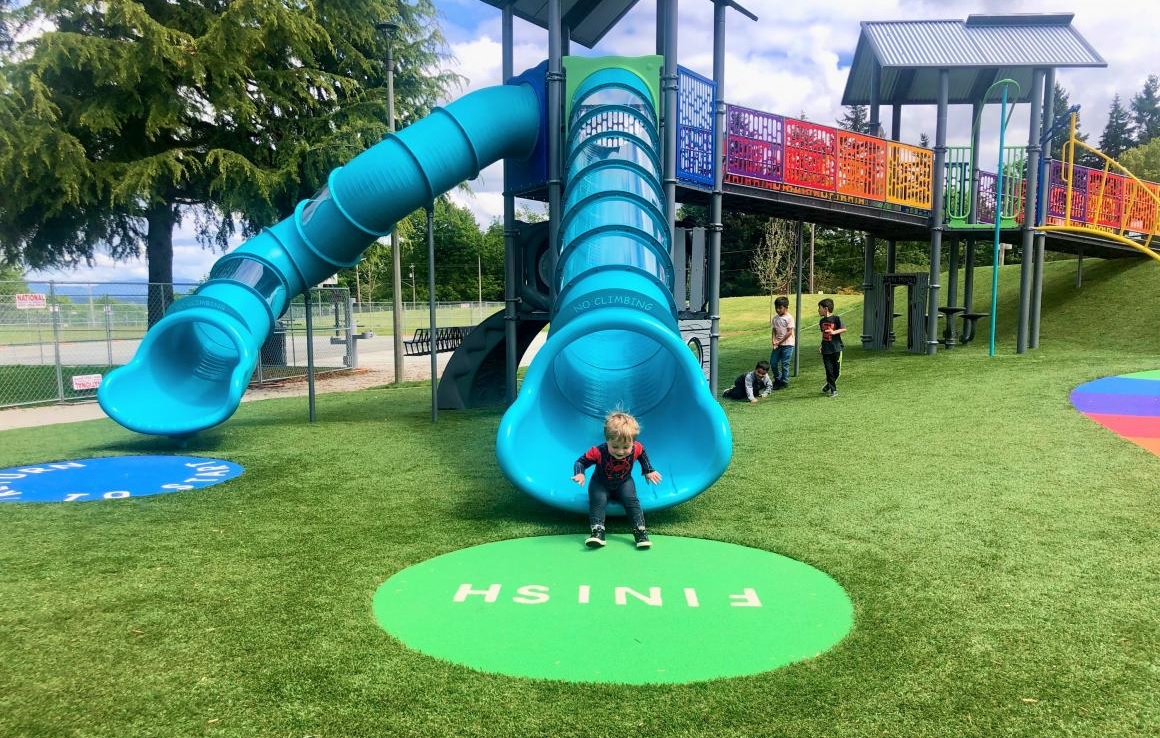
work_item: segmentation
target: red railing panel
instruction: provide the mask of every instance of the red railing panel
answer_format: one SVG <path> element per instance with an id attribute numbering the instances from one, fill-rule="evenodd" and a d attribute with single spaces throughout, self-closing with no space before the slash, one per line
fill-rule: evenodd
<path id="1" fill-rule="evenodd" d="M 1089 225 L 1094 224 L 1108 229 L 1119 230 L 1122 223 L 1124 186 L 1125 178 L 1119 175 L 1096 170 L 1089 170 L 1088 180 L 1087 220 Z"/>
<path id="2" fill-rule="evenodd" d="M 787 184 L 836 193 L 837 174 L 836 129 L 790 118 L 785 118 L 785 165 L 784 180 Z"/>

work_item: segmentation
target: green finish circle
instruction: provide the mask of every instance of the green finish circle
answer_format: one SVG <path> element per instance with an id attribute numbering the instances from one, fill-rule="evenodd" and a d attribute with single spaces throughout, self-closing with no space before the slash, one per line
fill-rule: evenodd
<path id="1" fill-rule="evenodd" d="M 373 612 L 380 626 L 415 651 L 486 672 L 574 682 L 679 683 L 756 674 L 820 655 L 841 640 L 853 626 L 853 605 L 841 586 L 826 574 L 803 563 L 770 552 L 709 540 L 654 535 L 652 550 L 636 551 L 630 535 L 611 535 L 605 549 L 585 549 L 583 535 L 522 538 L 485 544 L 442 555 L 399 571 L 380 586 L 373 599 Z"/>

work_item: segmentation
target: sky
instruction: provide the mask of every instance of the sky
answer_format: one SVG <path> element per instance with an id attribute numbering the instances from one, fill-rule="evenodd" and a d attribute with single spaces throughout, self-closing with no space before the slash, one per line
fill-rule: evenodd
<path id="1" fill-rule="evenodd" d="M 899 20 L 964 19 L 972 13 L 1075 13 L 1072 24 L 1108 63 L 1107 69 L 1059 69 L 1056 80 L 1070 92 L 1072 104 L 1082 104 L 1083 128 L 1094 145 L 1104 127 L 1112 97 L 1118 92 L 1125 104 L 1141 89 L 1148 74 L 1160 74 L 1160 13 L 1142 12 L 1143 5 L 1095 0 L 982 0 L 975 2 L 915 0 L 817 0 L 787 3 L 780 0 L 737 0 L 760 19 L 756 23 L 732 10 L 726 14 L 725 102 L 791 116 L 804 113 L 809 120 L 831 125 L 844 113 L 840 102 L 863 20 Z M 449 98 L 501 82 L 501 11 L 478 0 L 435 0 L 451 56 L 446 63 L 468 81 Z M 679 8 L 679 64 L 712 78 L 712 2 L 684 0 Z M 593 50 L 577 49 L 582 54 L 639 55 L 655 53 L 655 2 L 641 0 Z M 452 191 L 452 199 L 473 211 L 482 226 L 502 214 L 502 166 L 497 164 L 484 170 L 468 192 Z M 116 263 L 102 253 L 92 267 L 28 274 L 28 278 L 67 281 L 108 281 L 145 280 L 145 259 Z M 174 280 L 197 281 L 204 277 L 221 254 L 199 248 L 188 228 L 174 233 Z M 516 18 L 515 25 L 515 70 L 534 66 L 547 57 L 546 32 Z M 934 106 L 904 107 L 901 140 L 917 144 L 921 132 L 934 138 Z M 967 107 L 952 108 L 948 129 L 948 145 L 969 145 L 970 113 Z M 1010 143 L 1026 143 L 1028 105 L 1020 105 L 1006 130 Z M 983 114 L 983 137 L 998 141 L 998 105 Z M 883 108 L 882 119 L 889 123 L 889 108 Z"/>

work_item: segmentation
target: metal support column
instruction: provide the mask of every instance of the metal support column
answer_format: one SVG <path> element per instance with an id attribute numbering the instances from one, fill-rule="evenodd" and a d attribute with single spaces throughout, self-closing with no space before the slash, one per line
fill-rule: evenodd
<path id="1" fill-rule="evenodd" d="M 710 237 L 708 280 L 709 290 L 708 308 L 710 316 L 710 390 L 715 397 L 719 394 L 719 368 L 721 243 L 723 227 L 723 182 L 725 162 L 726 107 L 722 97 L 725 80 L 725 4 L 714 3 L 713 65 L 715 121 L 713 172 L 714 183 L 710 205 L 710 222 L 708 226 Z"/>
<path id="2" fill-rule="evenodd" d="M 798 377 L 800 368 L 800 353 L 801 345 L 800 334 L 801 304 L 803 280 L 803 251 L 804 231 L 803 222 L 798 220 L 796 230 L 796 254 L 795 258 L 796 268 L 796 299 L 794 331 L 795 335 L 795 348 L 793 352 L 793 359 L 792 376 Z"/>
<path id="3" fill-rule="evenodd" d="M 976 239 L 972 237 L 966 238 L 964 273 L 964 312 L 973 312 L 973 300 L 974 278 Z"/>
<path id="4" fill-rule="evenodd" d="M 946 348 L 951 350 L 957 343 L 955 328 L 955 321 L 959 312 L 952 308 L 957 308 L 958 291 L 959 251 L 960 239 L 957 235 L 951 238 L 948 273 L 947 304 L 945 314 L 944 339 Z"/>
<path id="5" fill-rule="evenodd" d="M 944 68 L 939 70 L 939 76 L 934 165 L 933 170 L 931 258 L 930 270 L 926 340 L 928 356 L 936 354 L 938 349 L 938 299 L 942 238 L 945 230 L 944 217 L 944 208 L 946 143 L 949 90 L 949 70 Z"/>
<path id="6" fill-rule="evenodd" d="M 891 128 L 891 140 L 898 142 L 901 140 L 901 116 L 902 108 L 901 104 L 896 103 L 892 105 Z M 894 239 L 889 239 L 887 243 L 886 266 L 885 273 L 894 273 L 896 266 L 896 259 L 897 241 Z M 892 300 L 888 299 L 887 304 L 888 310 L 892 310 Z"/>
<path id="7" fill-rule="evenodd" d="M 1026 353 L 1029 333 L 1030 309 L 1032 294 L 1032 276 L 1034 268 L 1034 239 L 1038 194 L 1042 102 L 1045 73 L 1043 69 L 1034 69 L 1030 96 L 1031 109 L 1030 113 L 1026 170 L 1026 193 L 1022 230 L 1022 260 L 1020 272 L 1020 298 L 1017 339 L 1017 353 Z"/>
<path id="8" fill-rule="evenodd" d="M 972 119 L 975 123 L 972 128 L 971 151 L 971 181 L 970 208 L 967 223 L 977 223 L 980 178 L 979 153 L 981 138 L 981 128 L 978 124 L 984 106 L 983 102 L 977 102 L 972 105 Z"/>
<path id="9" fill-rule="evenodd" d="M 666 29 L 664 36 L 665 53 L 661 85 L 663 101 L 663 114 L 662 118 L 663 132 L 663 188 L 665 199 L 665 217 L 666 227 L 671 233 L 675 219 L 676 207 L 676 187 L 677 129 L 678 81 L 677 68 L 678 46 L 678 0 L 664 0 Z"/>
<path id="10" fill-rule="evenodd" d="M 876 245 L 876 239 L 870 234 L 866 232 L 864 240 L 864 278 L 861 287 L 863 294 L 863 325 L 860 337 L 862 348 L 869 348 L 873 340 L 873 328 L 872 324 L 875 313 L 874 308 L 873 281 L 874 271 L 873 262 Z"/>
<path id="11" fill-rule="evenodd" d="M 435 282 L 434 203 L 427 205 L 426 214 L 426 229 L 428 260 L 428 284 L 429 294 L 428 298 L 430 337 L 431 403 L 432 421 L 438 421 L 438 349 L 436 315 Z"/>
<path id="12" fill-rule="evenodd" d="M 309 422 L 314 422 L 316 418 L 316 401 L 315 368 L 313 344 L 314 339 L 313 320 L 313 308 L 312 299 L 313 287 L 309 287 L 303 292 L 304 302 L 306 339 L 308 402 L 308 416 Z"/>
<path id="13" fill-rule="evenodd" d="M 505 300 L 505 374 L 506 402 L 509 406 L 515 401 L 517 389 L 517 363 L 518 278 L 515 239 L 517 235 L 514 196 L 505 190 L 503 203 L 505 288 L 504 294 Z M 504 83 L 514 75 L 514 15 L 512 2 L 504 6 L 502 13 L 502 76 Z M 510 163 L 505 160 L 505 176 Z"/>
<path id="14" fill-rule="evenodd" d="M 656 7 L 656 39 L 655 54 L 663 56 L 665 52 L 665 31 L 667 27 L 666 20 L 666 15 L 667 9 L 666 0 L 657 0 Z"/>
<path id="15" fill-rule="evenodd" d="M 874 59 L 871 69 L 871 81 L 868 129 L 869 136 L 881 136 L 880 108 L 882 67 L 878 61 Z"/>
<path id="16" fill-rule="evenodd" d="M 1039 346 L 1043 285 L 1043 272 L 1045 248 L 1045 234 L 1040 231 L 1035 234 L 1034 251 L 1034 269 L 1032 281 L 1032 300 L 1031 305 L 1029 347 L 1033 349 Z M 1044 79 L 1042 128 L 1040 137 L 1043 147 L 1040 158 L 1044 162 L 1049 162 L 1052 155 L 1050 132 L 1053 126 L 1055 113 L 1054 106 L 1055 68 L 1049 68 Z M 1041 181 L 1039 189 L 1039 206 L 1037 211 L 1040 225 L 1046 218 L 1046 210 L 1050 185 L 1049 181 Z"/>
<path id="17" fill-rule="evenodd" d="M 392 226 L 389 239 L 391 252 L 392 284 L 392 336 L 394 383 L 399 384 L 404 381 L 404 354 L 403 335 L 405 328 L 403 312 L 401 254 L 397 228 Z M 396 131 L 393 43 L 398 30 L 398 25 L 390 21 L 376 24 L 377 29 L 386 36 L 387 44 L 387 75 L 388 129 L 391 135 Z"/>
<path id="18" fill-rule="evenodd" d="M 548 274 L 555 275 L 559 252 L 559 240 L 562 194 L 562 153 L 564 93 L 564 73 L 562 65 L 562 23 L 561 0 L 548 0 L 548 29 L 549 52 L 547 80 L 548 95 L 548 179 L 549 217 L 549 246 L 547 252 Z M 557 293 L 556 279 L 550 281 L 550 310 L 554 312 Z"/>
<path id="19" fill-rule="evenodd" d="M 874 237 L 867 232 L 864 244 L 864 278 L 861 287 L 863 295 L 863 323 L 860 337 L 862 348 L 868 348 L 872 342 L 875 297 L 873 293 L 873 257 L 876 245 Z M 871 67 L 871 75 L 868 132 L 871 136 L 881 136 L 880 106 L 882 68 L 878 62 L 874 61 Z"/>
<path id="20" fill-rule="evenodd" d="M 723 228 L 723 181 L 725 165 L 726 106 L 722 98 L 725 81 L 725 7 L 731 7 L 756 22 L 757 17 L 731 0 L 714 0 L 713 64 L 715 129 L 713 168 L 714 181 L 710 206 L 710 222 L 707 229 L 710 234 L 708 285 L 709 289 L 708 308 L 711 323 L 710 336 L 710 388 L 714 396 L 718 396 L 718 352 L 720 332 L 720 300 L 721 240 Z M 668 12 L 676 14 L 676 2 L 674 1 Z M 675 19 L 669 19 L 670 26 L 675 24 Z"/>

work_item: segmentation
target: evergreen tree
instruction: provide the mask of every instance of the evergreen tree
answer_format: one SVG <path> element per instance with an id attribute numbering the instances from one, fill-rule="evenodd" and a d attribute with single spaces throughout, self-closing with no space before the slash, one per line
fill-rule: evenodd
<path id="1" fill-rule="evenodd" d="M 307 4 L 274 0 L 252 3 L 176 0 L 164 3 L 115 0 L 95 4 L 73 0 L 33 0 L 0 16 L 16 28 L 47 27 L 0 62 L 0 185 L 6 195 L 0 211 L 0 241 L 7 259 L 33 267 L 66 266 L 91 259 L 98 248 L 121 260 L 146 252 L 150 283 L 172 283 L 172 231 L 182 217 L 193 213 L 201 245 L 224 247 L 235 233 L 247 236 L 291 212 L 294 203 L 324 185 L 327 172 L 380 139 L 386 130 L 385 41 L 373 21 L 394 18 L 401 27 L 393 49 L 397 59 L 396 94 L 403 122 L 421 116 L 457 80 L 436 70 L 444 45 L 432 0 L 348 0 Z M 150 299 L 150 322 L 159 318 L 173 295 L 158 286 Z"/>
<path id="2" fill-rule="evenodd" d="M 931 141 L 929 136 L 925 132 L 921 132 L 919 139 L 919 146 L 923 148 L 930 148 Z"/>
<path id="3" fill-rule="evenodd" d="M 1120 96 L 1116 93 L 1110 106 L 1107 123 L 1099 141 L 1098 149 L 1111 158 L 1116 159 L 1133 145 L 1133 138 L 1130 115 L 1121 103 Z"/>
<path id="4" fill-rule="evenodd" d="M 849 105 L 845 107 L 845 112 L 841 118 L 837 120 L 838 126 L 842 129 L 858 133 L 870 133 L 870 125 L 867 105 Z"/>
<path id="5" fill-rule="evenodd" d="M 9 26 L 8 14 L 13 4 L 12 0 L 0 0 L 0 52 L 6 51 L 12 46 L 12 33 Z"/>
<path id="6" fill-rule="evenodd" d="M 1135 145 L 1145 145 L 1156 138 L 1160 138 L 1160 79 L 1155 75 L 1149 75 L 1146 80 L 1143 89 L 1132 98 L 1131 105 L 1133 122 L 1135 127 Z"/>
<path id="7" fill-rule="evenodd" d="M 1051 139 L 1051 157 L 1058 160 L 1063 160 L 1065 153 L 1065 147 L 1068 141 L 1070 133 L 1070 124 L 1067 119 L 1071 105 L 1069 93 L 1060 84 L 1056 82 L 1053 92 L 1054 99 L 1053 106 L 1056 127 Z M 1088 138 L 1087 134 L 1081 131 L 1079 115 L 1077 111 L 1076 137 L 1079 141 L 1086 142 Z M 1089 158 L 1084 152 L 1076 151 L 1077 163 L 1082 163 Z"/>

